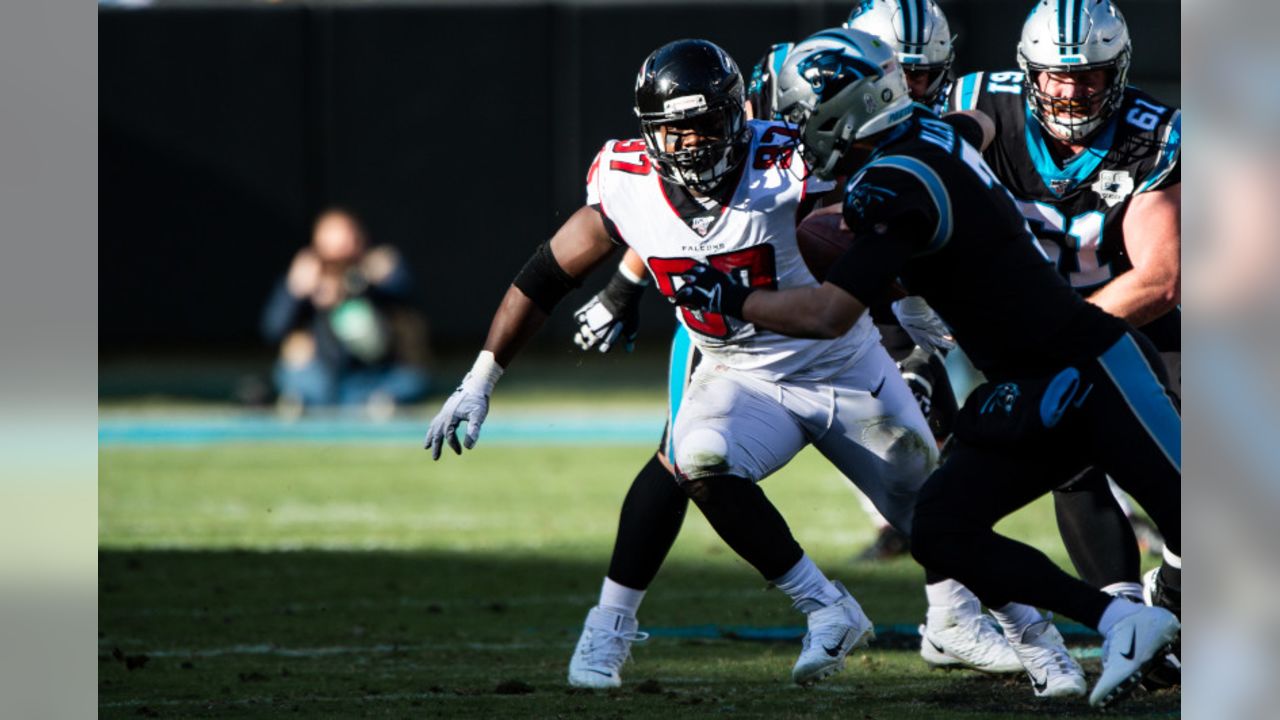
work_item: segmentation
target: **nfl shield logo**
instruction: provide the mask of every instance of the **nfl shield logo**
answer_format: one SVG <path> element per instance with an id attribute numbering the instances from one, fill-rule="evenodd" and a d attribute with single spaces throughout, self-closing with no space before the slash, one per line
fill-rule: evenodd
<path id="1" fill-rule="evenodd" d="M 694 217 L 691 222 L 691 228 L 701 236 L 706 236 L 714 219 L 716 219 L 712 216 Z"/>
<path id="2" fill-rule="evenodd" d="M 1107 204 L 1109 208 L 1125 200 L 1132 192 L 1134 188 L 1134 183 L 1130 174 L 1126 171 L 1100 171 L 1098 181 L 1091 187 Z"/>
<path id="3" fill-rule="evenodd" d="M 1061 195 L 1072 188 L 1076 180 L 1068 178 L 1069 179 L 1055 179 L 1050 181 L 1051 188 L 1056 195 Z"/>

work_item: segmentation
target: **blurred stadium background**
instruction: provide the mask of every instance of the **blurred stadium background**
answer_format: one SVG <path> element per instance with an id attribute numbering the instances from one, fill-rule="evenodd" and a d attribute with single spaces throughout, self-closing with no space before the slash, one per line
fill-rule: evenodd
<path id="1" fill-rule="evenodd" d="M 585 169 L 603 140 L 636 135 L 631 96 L 635 70 L 649 50 L 676 37 L 707 37 L 726 47 L 746 73 L 767 47 L 844 21 L 852 2 L 276 2 L 124 1 L 99 7 L 99 697 L 101 716 L 355 717 L 735 714 L 776 717 L 848 716 L 851 706 L 877 717 L 1022 717 L 1041 712 L 1023 681 L 924 673 L 909 644 L 923 607 L 919 569 L 907 560 L 871 567 L 851 563 L 852 552 L 874 536 L 842 478 L 809 452 L 766 486 L 813 556 L 849 585 L 888 632 L 882 645 L 821 691 L 800 697 L 782 682 L 793 656 L 796 616 L 727 551 L 695 512 L 640 615 L 658 635 L 638 656 L 623 693 L 584 696 L 564 692 L 563 666 L 607 564 L 618 503 L 660 435 L 671 311 L 653 292 L 646 300 L 638 353 L 601 356 L 573 348 L 570 313 L 605 281 L 605 271 L 569 299 L 499 386 L 477 453 L 432 464 L 418 447 L 430 413 L 473 359 L 501 294 L 533 248 L 582 202 Z M 243 408 L 247 390 L 268 378 L 276 352 L 259 337 L 259 317 L 272 285 L 307 241 L 315 214 L 336 203 L 359 213 L 375 242 L 396 245 L 416 279 L 416 304 L 430 321 L 436 388 L 429 403 L 380 422 L 343 416 L 285 422 L 267 407 Z M 942 1 L 959 41 L 957 71 L 1009 68 L 1029 0 Z M 1124 0 L 1136 50 L 1131 80 L 1170 102 L 1180 102 L 1178 2 L 1169 0 Z M 1049 507 L 1040 503 L 1010 519 L 1005 530 L 1033 541 L 1066 566 Z M 1178 713 L 1177 695 L 1140 698 L 1125 714 L 1166 717 Z M 789 640 L 777 644 L 735 643 L 726 636 Z M 1065 716 L 1089 714 L 1081 704 L 1053 709 Z"/>
<path id="2" fill-rule="evenodd" d="M 433 344 L 446 360 L 459 351 L 470 362 L 501 292 L 534 248 L 583 202 L 585 170 L 604 140 L 637 135 L 631 108 L 634 72 L 650 49 L 677 37 L 704 36 L 726 47 L 746 73 L 768 46 L 843 22 L 853 2 L 519 2 L 263 3 L 162 0 L 144 8 L 101 8 L 99 15 L 100 264 L 99 313 L 100 392 L 105 399 L 151 394 L 228 400 L 240 373 L 266 370 L 274 353 L 257 335 L 259 313 L 273 282 L 307 239 L 311 221 L 326 205 L 345 204 L 364 218 L 373 239 L 400 247 L 417 281 L 421 309 L 430 318 Z M 1179 3 L 1171 0 L 1130 0 L 1122 4 L 1134 36 L 1132 81 L 1171 103 L 1179 103 Z M 957 71 L 1015 67 L 1015 46 L 1029 0 L 942 2 L 959 40 Z M 660 354 L 672 326 L 671 312 L 650 292 L 640 346 Z M 571 313 L 561 312 L 537 340 L 536 349 L 558 357 L 570 351 Z M 604 281 L 602 276 L 561 305 L 573 309 Z M 626 372 L 657 372 L 633 361 Z"/>

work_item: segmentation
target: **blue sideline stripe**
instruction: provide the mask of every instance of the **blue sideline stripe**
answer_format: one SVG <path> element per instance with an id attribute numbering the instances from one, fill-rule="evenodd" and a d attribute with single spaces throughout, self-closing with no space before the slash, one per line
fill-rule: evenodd
<path id="1" fill-rule="evenodd" d="M 803 626 L 759 626 L 705 624 L 701 625 L 662 627 L 643 626 L 642 629 L 653 637 L 661 637 L 687 639 L 729 639 L 764 642 L 787 642 L 800 640 L 808 629 Z M 877 624 L 874 629 L 877 636 L 883 639 L 892 636 L 919 638 L 918 624 Z M 1055 624 L 1064 637 L 1075 640 L 1096 641 L 1100 636 L 1092 629 L 1076 623 Z"/>
<path id="2" fill-rule="evenodd" d="M 413 448 L 421 446 L 430 418 L 425 415 L 419 420 L 398 420 L 376 423 L 361 419 L 304 419 L 290 423 L 268 415 L 213 417 L 190 417 L 104 418 L 98 423 L 99 446 L 199 446 L 238 443 L 293 443 L 390 444 Z M 548 412 L 535 418 L 488 417 L 477 446 L 492 444 L 527 445 L 562 445 L 651 444 L 659 437 L 662 414 L 645 413 L 589 414 Z"/>
<path id="3" fill-rule="evenodd" d="M 950 240 L 952 232 L 952 208 L 949 194 L 941 180 L 934 170 L 924 163 L 912 157 L 900 155 L 894 155 L 875 161 L 867 167 L 892 167 L 909 173 L 917 177 L 925 186 L 938 209 L 939 217 L 938 225 L 929 246 L 922 251 L 922 255 L 938 251 Z"/>
<path id="4" fill-rule="evenodd" d="M 1158 378 L 1132 337 L 1127 333 L 1099 358 L 1099 363 L 1107 373 L 1133 412 L 1173 466 L 1181 473 L 1181 421 L 1180 416 L 1159 382 Z"/>

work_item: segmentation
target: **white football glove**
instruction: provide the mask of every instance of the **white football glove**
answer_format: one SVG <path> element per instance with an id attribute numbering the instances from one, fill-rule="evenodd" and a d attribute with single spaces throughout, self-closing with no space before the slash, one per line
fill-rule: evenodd
<path id="1" fill-rule="evenodd" d="M 950 329 L 922 297 L 908 296 L 892 303 L 891 307 L 900 324 L 915 344 L 930 353 L 950 351 L 956 345 Z"/>
<path id="2" fill-rule="evenodd" d="M 574 338 L 575 344 L 583 350 L 596 349 L 605 354 L 621 340 L 625 342 L 625 351 L 632 352 L 638 332 L 640 299 L 648 282 L 647 278 L 634 276 L 623 262 L 618 268 L 606 286 L 586 303 L 575 311 L 574 317 L 579 326 Z"/>
<path id="3" fill-rule="evenodd" d="M 439 459 L 443 444 L 447 442 L 456 454 L 461 454 L 462 448 L 473 449 L 489 409 L 489 397 L 503 369 L 496 361 L 492 352 L 482 351 L 473 367 L 431 422 L 424 444 L 424 449 L 431 449 L 433 461 Z M 464 419 L 469 426 L 461 446 L 456 434 L 458 426 Z"/>
<path id="4" fill-rule="evenodd" d="M 625 321 L 614 314 L 602 301 L 599 295 L 595 295 L 585 304 L 576 310 L 574 316 L 579 325 L 574 337 L 575 344 L 583 350 L 597 349 L 600 353 L 607 353 L 617 342 L 623 333 Z M 625 349 L 628 353 L 634 348 L 635 333 L 627 336 Z"/>

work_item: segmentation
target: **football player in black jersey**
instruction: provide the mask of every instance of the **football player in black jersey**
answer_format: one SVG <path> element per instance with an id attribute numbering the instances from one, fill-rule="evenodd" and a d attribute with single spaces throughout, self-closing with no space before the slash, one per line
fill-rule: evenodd
<path id="1" fill-rule="evenodd" d="M 711 266 L 699 265 L 683 275 L 675 300 L 684 306 L 737 316 L 762 328 L 802 337 L 837 337 L 896 279 L 931 303 L 989 381 L 971 393 L 956 422 L 954 449 L 926 484 L 918 500 L 912 530 L 913 555 L 929 569 L 960 579 L 993 609 L 1015 601 L 1050 609 L 1096 628 L 1104 637 L 1103 670 L 1090 695 L 1091 704 L 1104 707 L 1126 696 L 1175 641 L 1181 625 L 1171 611 L 1112 596 L 1064 572 L 1039 551 L 993 532 L 996 522 L 1092 465 L 1099 466 L 1148 509 L 1175 554 L 1180 551 L 1180 411 L 1154 347 L 1127 323 L 1089 303 L 1064 280 L 1035 241 L 1014 200 L 978 152 L 922 106 L 895 105 L 885 112 L 880 101 L 907 92 L 901 69 L 875 37 L 844 29 L 836 39 L 829 30 L 796 46 L 780 74 L 780 109 L 800 127 L 804 159 L 821 178 L 850 172 L 843 214 L 856 239 L 820 287 L 776 291 L 745 288 Z M 1044 619 L 998 615 L 1018 655 L 1035 655 L 1056 632 Z M 1037 688 L 1053 677 L 1030 674 Z"/>
<path id="2" fill-rule="evenodd" d="M 1138 327 L 1163 355 L 1174 391 L 1180 392 L 1180 111 L 1126 83 L 1132 50 L 1127 24 L 1118 8 L 1108 0 L 1039 0 L 1025 22 L 1018 48 L 1020 71 L 978 73 L 960 78 L 953 87 L 951 108 L 981 110 L 995 120 L 998 136 L 983 156 L 1015 198 L 1039 242 L 1065 279 L 1092 303 Z M 1060 526 L 1071 558 L 1082 578 L 1113 593 L 1141 595 L 1140 566 L 1133 530 L 1109 498 L 1105 473 L 1094 467 L 1054 493 Z M 1148 585 L 1160 584 L 1165 598 L 1180 598 L 1179 557 L 1165 547 L 1166 570 L 1148 575 Z M 1180 602 L 1169 604 L 1178 613 Z"/>
<path id="3" fill-rule="evenodd" d="M 688 502 L 674 486 L 672 468 L 666 456 L 670 440 L 665 432 L 658 453 L 636 475 L 623 503 L 613 552 L 600 600 L 602 605 L 619 592 L 643 593 L 650 585 L 678 534 Z M 920 627 L 921 657 L 933 666 L 968 667 L 988 672 L 1022 672 L 1022 662 L 1013 655 L 994 621 L 982 611 L 971 594 L 942 577 L 931 574 L 926 578 L 927 620 Z M 606 288 L 575 312 L 580 325 L 574 341 L 584 350 L 597 349 L 603 352 L 623 343 L 629 349 L 638 325 L 638 298 L 647 282 L 647 271 L 637 255 L 629 251 Z M 903 350 L 897 356 L 904 377 L 920 401 L 918 382 L 932 384 L 949 426 L 956 409 L 939 353 L 916 348 L 916 343 L 942 344 L 949 333 L 926 306 L 927 317 L 903 318 L 903 326 L 880 324 L 885 346 L 894 354 L 892 330 L 902 337 Z M 950 60 L 951 33 L 940 10 L 932 0 L 900 0 L 924 8 L 923 32 L 942 48 L 941 55 L 932 47 L 924 60 L 938 60 L 922 69 L 912 91 L 912 100 L 936 101 Z M 771 47 L 754 71 L 749 96 L 750 108 L 771 119 L 776 75 L 792 45 L 788 43 Z M 670 407 L 679 407 L 682 383 L 700 359 L 678 326 L 672 352 Z M 982 114 L 966 111 L 945 118 L 973 145 L 983 147 L 994 137 L 994 128 Z M 863 495 L 863 506 L 878 528 L 878 540 L 869 550 L 879 555 L 887 545 L 900 537 L 900 553 L 906 553 L 908 536 L 894 528 Z M 1059 695 L 1070 688 L 1060 683 L 1039 690 L 1038 695 Z M 1072 684 L 1084 689 L 1083 672 L 1071 662 Z M 937 328 L 935 338 L 925 335 L 930 317 Z M 890 43 L 896 50 L 913 51 L 904 42 Z M 882 312 L 889 322 L 895 322 L 886 302 Z M 851 13 L 851 22 L 865 11 L 861 5 Z M 934 415 L 929 423 L 938 435 Z"/>

